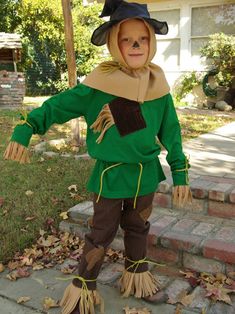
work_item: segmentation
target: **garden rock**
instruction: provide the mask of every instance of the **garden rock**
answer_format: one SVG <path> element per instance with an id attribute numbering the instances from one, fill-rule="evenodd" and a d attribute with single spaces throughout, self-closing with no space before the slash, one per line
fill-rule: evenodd
<path id="1" fill-rule="evenodd" d="M 215 105 L 215 108 L 221 111 L 230 111 L 232 110 L 232 106 L 228 105 L 226 102 L 221 100 L 222 101 L 218 101 Z"/>

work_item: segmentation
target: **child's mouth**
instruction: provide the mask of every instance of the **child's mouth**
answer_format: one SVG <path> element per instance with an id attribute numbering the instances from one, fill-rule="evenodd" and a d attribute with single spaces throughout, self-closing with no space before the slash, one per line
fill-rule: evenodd
<path id="1" fill-rule="evenodd" d="M 136 57 L 143 56 L 143 54 L 129 54 L 130 57 Z"/>

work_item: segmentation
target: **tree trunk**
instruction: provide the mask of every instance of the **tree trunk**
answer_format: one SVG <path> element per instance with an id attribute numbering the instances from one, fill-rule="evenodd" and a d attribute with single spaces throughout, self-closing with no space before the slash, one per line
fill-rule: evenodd
<path id="1" fill-rule="evenodd" d="M 70 0 L 62 0 L 62 4 L 64 20 L 65 40 L 66 54 L 67 62 L 68 74 L 69 86 L 70 88 L 74 87 L 77 83 L 76 64 L 75 58 L 74 41 L 73 29 L 72 16 L 70 2 Z M 75 144 L 79 146 L 80 142 L 79 119 L 75 119 L 71 120 L 71 126 L 72 140 Z"/>

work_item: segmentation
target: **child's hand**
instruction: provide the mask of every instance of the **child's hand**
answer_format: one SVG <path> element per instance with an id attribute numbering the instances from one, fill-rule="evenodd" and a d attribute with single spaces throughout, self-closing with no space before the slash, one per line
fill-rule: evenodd
<path id="1" fill-rule="evenodd" d="M 183 207 L 187 204 L 190 203 L 191 205 L 192 201 L 192 194 L 189 186 L 187 185 L 181 185 L 179 186 L 175 186 L 173 189 L 173 205 L 177 207 Z"/>
<path id="2" fill-rule="evenodd" d="M 29 153 L 27 148 L 24 146 L 16 142 L 10 142 L 7 147 L 3 156 L 5 160 L 12 160 L 17 161 L 22 164 L 23 163 L 30 163 Z"/>

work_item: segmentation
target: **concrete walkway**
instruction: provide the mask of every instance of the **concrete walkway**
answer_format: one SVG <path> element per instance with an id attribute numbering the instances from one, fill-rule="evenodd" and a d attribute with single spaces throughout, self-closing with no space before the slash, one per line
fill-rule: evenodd
<path id="1" fill-rule="evenodd" d="M 43 298 L 50 297 L 57 301 L 61 298 L 64 289 L 68 282 L 55 279 L 58 277 L 67 277 L 60 272 L 60 266 L 57 267 L 33 272 L 29 278 L 18 279 L 17 281 L 11 281 L 6 279 L 7 271 L 0 274 L 0 314 L 7 314 L 60 313 L 58 308 L 47 311 L 43 309 Z M 190 172 L 192 176 L 201 175 L 213 176 L 226 178 L 231 180 L 235 179 L 235 121 L 210 133 L 205 134 L 194 140 L 185 143 L 184 148 L 185 153 L 190 155 L 191 168 Z M 154 306 L 133 298 L 124 299 L 120 297 L 117 287 L 117 280 L 121 273 L 123 265 L 117 264 L 105 264 L 103 270 L 99 277 L 98 284 L 99 289 L 105 300 L 105 314 L 119 314 L 124 313 L 123 308 L 126 306 L 140 308 L 147 307 L 154 314 L 174 314 L 176 309 L 176 305 L 166 304 Z M 210 304 L 200 291 L 200 286 L 195 289 L 195 301 L 193 306 L 182 310 L 181 314 L 201 314 L 203 309 L 206 309 L 206 314 L 235 314 L 235 296 L 232 297 L 233 305 L 230 306 L 223 303 Z M 161 274 L 160 278 L 163 286 L 165 286 L 170 296 L 173 297 L 187 287 L 187 282 L 180 278 L 174 277 L 170 272 L 166 274 Z M 32 298 L 26 304 L 17 304 L 18 297 L 27 296 Z M 164 152 L 161 157 L 165 172 L 168 173 L 169 169 L 164 160 Z"/>
<path id="2" fill-rule="evenodd" d="M 186 142 L 183 146 L 185 154 L 190 157 L 190 162 L 191 166 L 190 173 L 192 175 L 217 176 L 222 178 L 231 178 L 235 179 L 235 121 L 208 133 L 204 134 L 195 139 Z M 160 157 L 162 165 L 164 166 L 164 171 L 166 174 L 170 174 L 169 167 L 166 161 L 166 152 L 162 152 Z"/>

